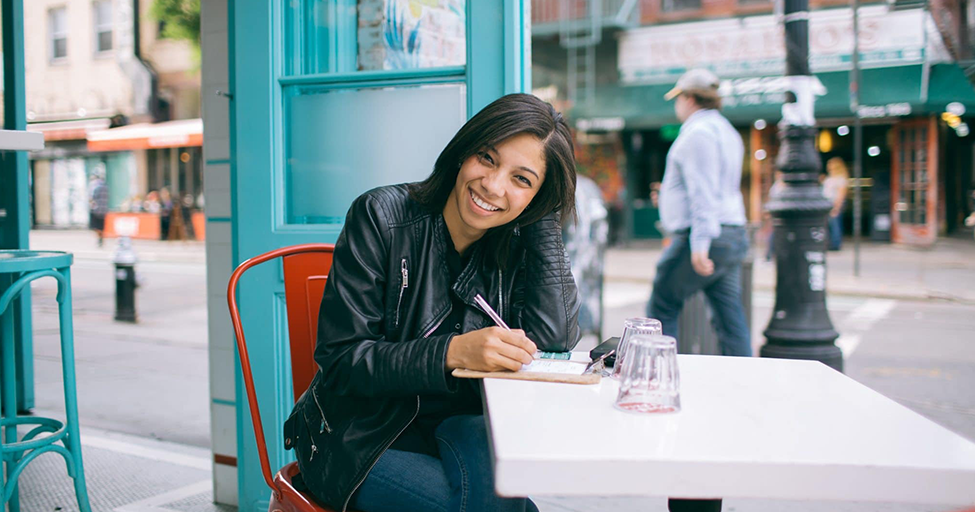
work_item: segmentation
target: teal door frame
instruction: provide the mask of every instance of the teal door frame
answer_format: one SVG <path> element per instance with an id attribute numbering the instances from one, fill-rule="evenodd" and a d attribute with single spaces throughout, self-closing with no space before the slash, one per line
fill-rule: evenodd
<path id="1" fill-rule="evenodd" d="M 278 247 L 311 242 L 335 242 L 343 224 L 288 224 L 285 175 L 286 101 L 288 88 L 313 86 L 328 90 L 406 86 L 435 83 L 453 83 L 465 85 L 468 117 L 503 94 L 530 91 L 530 32 L 529 0 L 466 0 L 466 66 L 394 71 L 349 71 L 351 58 L 340 53 L 355 50 L 355 42 L 346 37 L 316 39 L 312 44 L 326 47 L 321 53 L 336 56 L 325 74 L 301 74 L 311 67 L 294 60 L 294 48 L 305 44 L 288 23 L 287 2 L 260 0 L 229 0 L 229 69 L 232 93 L 231 126 L 231 167 L 232 251 L 235 265 L 245 259 Z M 273 472 L 294 458 L 282 448 L 282 424 L 293 404 L 281 264 L 267 268 L 255 267 L 240 284 L 239 302 L 245 324 L 251 361 L 258 361 L 253 370 Z M 236 387 L 238 492 L 240 511 L 266 511 L 270 494 L 262 478 L 238 358 Z M 355 0 L 333 0 L 339 10 L 355 8 Z M 396 172 L 391 171 L 387 183 L 398 183 Z M 362 147 L 349 150 L 372 150 L 365 141 Z M 346 197 L 343 211 L 355 198 Z"/>
<path id="2" fill-rule="evenodd" d="M 23 0 L 0 0 L 2 17 L 3 91 L 4 114 L 2 128 L 8 130 L 26 130 L 24 43 Z M 0 249 L 28 249 L 30 224 L 29 166 L 26 151 L 5 151 L 0 153 Z M 34 407 L 34 388 L 32 344 L 31 304 L 30 291 L 25 289 L 13 305 L 16 343 L 17 393 L 18 411 L 26 411 Z M 0 282 L 0 289 L 4 288 L 7 283 Z"/>

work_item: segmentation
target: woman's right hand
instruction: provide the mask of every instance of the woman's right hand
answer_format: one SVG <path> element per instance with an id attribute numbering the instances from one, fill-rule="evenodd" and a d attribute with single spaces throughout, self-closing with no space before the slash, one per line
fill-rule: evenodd
<path id="1" fill-rule="evenodd" d="M 509 330 L 499 327 L 486 328 L 454 336 L 451 340 L 447 350 L 447 369 L 452 370 L 458 368 L 487 372 L 508 370 L 517 372 L 522 365 L 531 363 L 536 346 L 521 329 Z"/>

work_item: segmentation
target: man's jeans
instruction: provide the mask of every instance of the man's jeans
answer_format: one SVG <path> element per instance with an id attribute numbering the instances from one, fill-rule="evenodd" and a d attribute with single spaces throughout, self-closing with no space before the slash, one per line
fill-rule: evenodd
<path id="1" fill-rule="evenodd" d="M 661 321 L 664 334 L 678 338 L 678 319 L 685 300 L 698 291 L 703 290 L 712 308 L 714 326 L 723 355 L 736 356 L 752 356 L 751 339 L 742 303 L 742 293 L 740 280 L 741 266 L 748 249 L 747 236 L 744 227 L 722 226 L 720 236 L 712 240 L 709 255 L 714 264 L 714 273 L 706 277 L 697 274 L 692 267 L 690 246 L 687 233 L 674 234 L 671 245 L 664 251 L 658 264 L 647 315 Z"/>
<path id="2" fill-rule="evenodd" d="M 829 250 L 840 250 L 842 243 L 842 231 L 843 213 L 841 212 L 834 216 L 828 216 L 829 239 L 828 246 Z"/>
<path id="3" fill-rule="evenodd" d="M 382 455 L 354 496 L 351 508 L 363 512 L 489 512 L 539 512 L 531 500 L 524 498 L 499 498 L 494 491 L 494 481 L 484 416 L 467 415 L 448 418 L 437 427 L 435 434 L 442 459 L 422 454 L 389 449 Z"/>

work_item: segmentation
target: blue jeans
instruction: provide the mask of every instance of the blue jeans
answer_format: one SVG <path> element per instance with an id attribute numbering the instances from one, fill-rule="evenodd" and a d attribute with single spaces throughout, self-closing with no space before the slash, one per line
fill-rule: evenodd
<path id="1" fill-rule="evenodd" d="M 829 216 L 828 222 L 829 236 L 829 250 L 840 250 L 842 242 L 842 211 L 835 216 Z"/>
<path id="2" fill-rule="evenodd" d="M 730 356 L 752 356 L 751 338 L 742 303 L 740 276 L 742 262 L 748 250 L 747 236 L 743 227 L 722 226 L 720 237 L 712 240 L 709 255 L 714 264 L 714 272 L 709 276 L 702 276 L 696 273 L 692 267 L 689 240 L 686 233 L 674 235 L 670 246 L 664 251 L 659 262 L 648 307 L 648 315 L 661 321 L 664 334 L 678 338 L 678 319 L 685 300 L 698 291 L 703 290 L 711 306 L 713 317 L 713 325 L 718 338 L 722 354 Z"/>
<path id="3" fill-rule="evenodd" d="M 441 457 L 440 459 L 428 455 L 389 449 L 381 456 L 353 497 L 351 508 L 363 512 L 408 512 L 412 511 L 451 512 L 539 512 L 533 502 L 526 498 L 502 498 L 495 495 L 493 473 L 484 416 L 452 416 L 442 422 L 435 431 Z"/>

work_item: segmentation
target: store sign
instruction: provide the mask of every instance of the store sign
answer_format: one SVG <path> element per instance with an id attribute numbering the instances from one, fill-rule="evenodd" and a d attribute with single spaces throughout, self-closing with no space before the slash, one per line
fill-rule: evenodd
<path id="1" fill-rule="evenodd" d="M 618 63 L 621 83 L 671 83 L 688 69 L 698 67 L 709 68 L 720 76 L 735 77 L 785 74 L 785 54 L 783 28 L 774 15 L 757 16 L 646 27 L 627 31 L 620 38 Z M 890 12 L 885 5 L 873 5 L 860 8 L 860 64 L 863 68 L 915 64 L 928 60 L 946 60 L 947 52 L 929 13 L 919 9 Z M 812 12 L 810 22 L 810 64 L 814 73 L 850 69 L 853 44 L 852 9 L 829 9 Z"/>
<path id="2" fill-rule="evenodd" d="M 860 118 L 874 118 L 897 117 L 911 116 L 912 110 L 910 103 L 904 102 L 899 102 L 876 106 L 864 105 L 859 106 L 858 110 Z"/>
<path id="3" fill-rule="evenodd" d="M 719 93 L 722 97 L 723 107 L 741 107 L 767 105 L 780 105 L 785 102 L 787 92 L 791 83 L 787 77 L 777 76 L 773 77 L 765 77 L 743 78 L 722 80 L 719 89 Z M 825 95 L 827 90 L 818 77 L 811 77 L 813 94 L 817 96 Z"/>
<path id="4" fill-rule="evenodd" d="M 622 117 L 612 117 L 610 118 L 602 118 L 580 119 L 576 121 L 576 128 L 581 131 L 585 132 L 592 131 L 621 131 L 626 123 Z"/>

